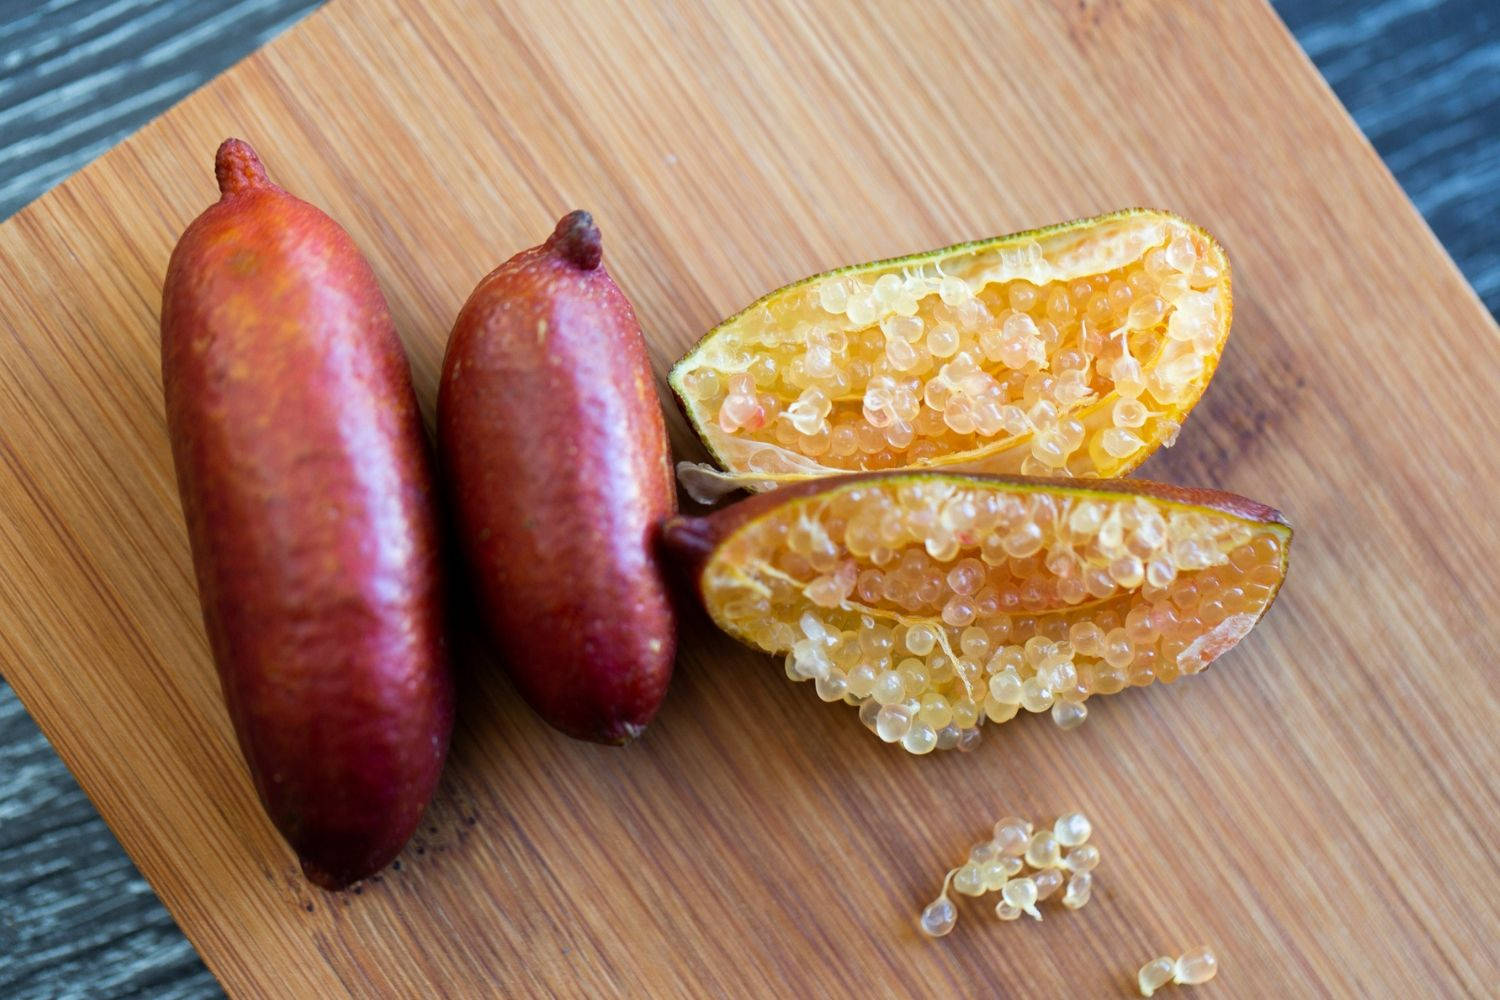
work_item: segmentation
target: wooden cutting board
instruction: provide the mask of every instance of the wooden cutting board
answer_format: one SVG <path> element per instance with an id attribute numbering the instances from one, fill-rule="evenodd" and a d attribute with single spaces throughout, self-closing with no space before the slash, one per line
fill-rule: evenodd
<path id="1" fill-rule="evenodd" d="M 215 974 L 234 995 L 1122 995 L 1150 956 L 1210 942 L 1223 964 L 1206 997 L 1488 995 L 1500 988 L 1496 641 L 1497 329 L 1341 108 L 1264 3 L 1145 0 L 939 4 L 758 1 L 745 5 L 335 2 L 0 228 L 0 665 Z M 1299 528 L 1288 586 L 1261 628 L 1205 677 L 1101 700 L 1078 732 L 1030 717 L 993 730 L 976 754 L 910 758 L 783 678 L 781 667 L 688 619 L 673 695 L 645 740 L 623 752 L 573 742 L 544 728 L 482 659 L 467 661 L 452 759 L 429 820 L 396 866 L 349 894 L 310 889 L 258 807 L 221 705 L 202 630 L 163 426 L 157 346 L 159 287 L 175 236 L 215 196 L 209 160 L 227 134 L 250 138 L 280 182 L 344 222 L 373 261 L 405 338 L 429 418 L 446 330 L 475 280 L 577 205 L 599 216 L 612 269 L 640 310 L 658 377 L 711 324 L 770 288 L 820 269 L 1138 204 L 1173 208 L 1216 232 L 1235 261 L 1237 321 L 1219 374 L 1174 448 L 1146 466 L 1149 477 L 1232 489 L 1280 505 Z M 930 942 L 913 925 L 946 868 L 1006 812 L 1045 818 L 1078 806 L 1093 816 L 1104 861 L 1091 905 L 1012 925 L 965 899 L 955 934 Z M 685 458 L 702 454 L 673 407 L 672 443 Z"/>

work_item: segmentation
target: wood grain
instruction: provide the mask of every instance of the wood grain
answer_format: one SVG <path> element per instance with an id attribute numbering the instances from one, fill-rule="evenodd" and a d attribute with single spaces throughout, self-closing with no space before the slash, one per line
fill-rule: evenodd
<path id="1" fill-rule="evenodd" d="M 0 357 L 0 663 L 22 697 L 221 981 L 235 994 L 859 992 L 896 995 L 993 987 L 1019 996 L 1119 992 L 1150 954 L 1207 940 L 1219 948 L 1224 970 L 1201 996 L 1487 994 L 1500 982 L 1496 863 L 1486 821 L 1500 810 L 1492 636 L 1500 539 L 1481 515 L 1495 489 L 1497 329 L 1271 12 L 1259 4 L 1104 2 L 1003 12 L 980 5 L 880 5 L 872 12 L 761 1 L 735 10 L 468 4 L 401 10 L 391 1 L 332 5 L 0 228 L 7 350 Z M 475 279 L 577 203 L 599 215 L 612 268 L 639 308 L 659 374 L 712 322 L 770 287 L 820 268 L 1142 202 L 1176 209 L 1214 229 L 1236 260 L 1237 325 L 1221 372 L 1175 449 L 1150 463 L 1148 476 L 1235 489 L 1282 505 L 1300 529 L 1289 585 L 1261 630 L 1206 678 L 1112 698 L 1073 734 L 1035 718 L 1007 725 L 971 757 L 911 759 L 871 740 L 852 717 L 785 683 L 776 665 L 689 621 L 674 694 L 646 741 L 625 753 L 579 745 L 543 729 L 481 660 L 471 660 L 452 764 L 425 831 L 395 868 L 354 895 L 311 891 L 258 809 L 220 705 L 199 622 L 160 413 L 155 321 L 160 277 L 176 233 L 213 197 L 207 159 L 228 132 L 256 141 L 279 180 L 340 218 L 370 256 L 392 302 L 428 410 L 448 322 Z M 1000 926 L 971 904 L 950 939 L 921 941 L 911 922 L 945 865 L 1004 811 L 1047 816 L 1078 805 L 1095 817 L 1105 858 L 1094 904 L 1033 926 Z M 699 455 L 674 414 L 674 445 Z"/>

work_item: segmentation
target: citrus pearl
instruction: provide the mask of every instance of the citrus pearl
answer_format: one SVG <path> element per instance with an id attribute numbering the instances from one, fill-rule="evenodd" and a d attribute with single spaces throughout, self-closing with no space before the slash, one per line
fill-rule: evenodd
<path id="1" fill-rule="evenodd" d="M 935 749 L 937 737 L 936 731 L 930 726 L 922 722 L 916 722 L 911 724 L 902 739 L 902 745 L 908 751 L 917 755 L 924 755 L 931 752 Z"/>
<path id="2" fill-rule="evenodd" d="M 998 859 L 985 863 L 982 868 L 982 872 L 986 891 L 996 891 L 1002 888 L 1008 879 L 1014 872 L 1008 862 L 1015 862 L 1019 859 L 1007 858 L 1005 859 Z"/>
<path id="3" fill-rule="evenodd" d="M 1035 873 L 1032 877 L 1037 889 L 1037 900 L 1041 901 L 1049 897 L 1062 887 L 1065 881 L 1065 875 L 1057 869 L 1045 869 Z"/>
<path id="4" fill-rule="evenodd" d="M 823 281 L 818 290 L 818 298 L 820 307 L 825 311 L 835 315 L 839 315 L 844 313 L 848 303 L 848 290 L 841 279 L 830 279 Z"/>
<path id="5" fill-rule="evenodd" d="M 947 276 L 942 279 L 939 286 L 939 295 L 944 304 L 950 306 L 958 306 L 967 301 L 971 296 L 968 286 L 962 279 L 952 276 Z"/>
<path id="6" fill-rule="evenodd" d="M 992 676 L 989 682 L 989 695 L 997 702 L 1008 705 L 1018 705 L 1022 702 L 1023 690 L 1023 682 L 1013 668 L 1008 668 Z"/>
<path id="7" fill-rule="evenodd" d="M 1021 877 L 1007 881 L 1001 891 L 1003 901 L 1032 916 L 1036 919 L 1041 919 L 1041 914 L 1036 910 L 1037 890 L 1034 880 L 1029 877 Z"/>
<path id="8" fill-rule="evenodd" d="M 1036 677 L 1030 677 L 1023 682 L 1021 706 L 1030 712 L 1038 713 L 1049 710 L 1053 703 L 1053 693 L 1041 684 Z"/>
<path id="9" fill-rule="evenodd" d="M 911 724 L 910 717 L 901 706 L 894 705 L 886 705 L 881 708 L 876 716 L 876 733 L 884 742 L 893 743 L 903 738 L 906 734 Z"/>
<path id="10" fill-rule="evenodd" d="M 1088 712 L 1087 708 L 1082 702 L 1060 700 L 1053 703 L 1051 710 L 1051 716 L 1055 725 L 1064 730 L 1076 728 L 1086 720 Z"/>
<path id="11" fill-rule="evenodd" d="M 1026 863 L 1037 869 L 1055 867 L 1060 861 L 1060 849 L 1055 835 L 1049 829 L 1036 832 L 1030 839 L 1025 854 Z"/>
<path id="12" fill-rule="evenodd" d="M 1156 990 L 1170 982 L 1173 976 L 1175 964 L 1171 958 L 1165 956 L 1161 956 L 1143 965 L 1138 973 L 1138 988 L 1143 997 L 1151 997 Z"/>
<path id="13" fill-rule="evenodd" d="M 1069 878 L 1062 902 L 1065 907 L 1071 909 L 1078 909 L 1085 905 L 1090 898 L 1092 887 L 1092 872 L 1077 872 Z"/>
<path id="14" fill-rule="evenodd" d="M 936 632 L 927 625 L 917 624 L 909 629 L 905 638 L 906 649 L 917 656 L 925 656 L 932 650 L 936 643 Z"/>
<path id="15" fill-rule="evenodd" d="M 1058 817 L 1053 826 L 1053 832 L 1059 844 L 1065 848 L 1074 848 L 1085 843 L 1090 837 L 1092 830 L 1091 822 L 1082 812 L 1071 812 Z"/>
<path id="16" fill-rule="evenodd" d="M 994 828 L 994 836 L 993 841 L 1002 855 L 1018 857 L 1026 852 L 1032 832 L 1032 824 L 1028 821 L 1015 817 L 1006 817 L 997 822 Z"/>
<path id="17" fill-rule="evenodd" d="M 954 890 L 964 895 L 977 896 L 984 892 L 984 879 L 981 867 L 973 864 L 965 864 L 954 874 L 953 881 Z"/>
<path id="18" fill-rule="evenodd" d="M 952 703 L 953 722 L 962 729 L 973 727 L 979 720 L 980 712 L 979 705 L 967 698 L 961 698 Z"/>
<path id="19" fill-rule="evenodd" d="M 991 698 L 986 698 L 984 706 L 986 717 L 992 722 L 998 724 L 1010 721 L 1020 712 L 1020 705 L 1003 703 Z"/>
<path id="20" fill-rule="evenodd" d="M 1218 968 L 1217 958 L 1208 946 L 1202 946 L 1179 956 L 1175 964 L 1173 975 L 1173 981 L 1180 984 L 1195 985 L 1205 983 L 1214 977 Z"/>
<path id="21" fill-rule="evenodd" d="M 930 904 L 921 913 L 920 924 L 922 932 L 932 937 L 941 937 L 951 932 L 956 923 L 957 915 L 956 906 L 944 895 Z"/>
<path id="22" fill-rule="evenodd" d="M 983 865 L 997 858 L 999 854 L 997 845 L 991 840 L 974 845 L 971 849 L 968 860 L 971 864 Z"/>
<path id="23" fill-rule="evenodd" d="M 848 688 L 847 677 L 841 671 L 831 671 L 828 675 L 816 679 L 815 685 L 817 693 L 820 699 L 826 702 L 834 702 L 842 699 L 847 692 Z"/>
<path id="24" fill-rule="evenodd" d="M 928 692 L 921 697 L 922 707 L 918 718 L 925 723 L 939 730 L 950 725 L 952 718 L 952 710 L 948 699 L 941 694 L 934 692 Z"/>
<path id="25" fill-rule="evenodd" d="M 882 705 L 893 705 L 903 700 L 905 686 L 902 676 L 895 670 L 886 670 L 877 675 L 872 695 L 877 702 Z"/>

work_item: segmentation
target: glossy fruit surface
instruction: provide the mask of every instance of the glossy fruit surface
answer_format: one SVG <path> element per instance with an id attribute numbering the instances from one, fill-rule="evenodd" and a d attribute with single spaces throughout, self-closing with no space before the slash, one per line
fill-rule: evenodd
<path id="1" fill-rule="evenodd" d="M 633 309 L 602 263 L 601 235 L 587 212 L 564 216 L 547 242 L 514 256 L 481 281 L 459 313 L 447 348 L 438 403 L 438 438 L 441 467 L 470 578 L 491 634 L 520 693 L 547 722 L 571 736 L 606 743 L 624 743 L 638 735 L 655 714 L 668 688 L 675 649 L 675 621 L 655 549 L 660 522 L 676 510 L 668 446 L 642 333 Z"/>
<path id="2" fill-rule="evenodd" d="M 687 467 L 683 483 L 706 499 L 726 484 L 762 489 L 784 482 L 854 471 L 929 468 L 1056 477 L 1113 478 L 1134 469 L 1156 448 L 1171 441 L 1213 374 L 1228 334 L 1232 310 L 1229 264 L 1221 247 L 1206 232 L 1167 212 L 1131 210 L 818 275 L 771 293 L 713 330 L 673 369 L 669 379 L 693 425 L 730 478 Z"/>
<path id="3" fill-rule="evenodd" d="M 791 679 L 815 681 L 820 698 L 860 705 L 862 719 L 883 738 L 918 753 L 961 743 L 983 718 L 1003 723 L 1020 710 L 1047 711 L 1064 727 L 1082 722 L 1088 697 L 1197 673 L 1243 638 L 1269 607 L 1284 577 L 1291 531 L 1275 510 L 1235 495 L 1131 480 L 1087 483 L 943 473 L 884 473 L 800 484 L 756 496 L 702 517 L 675 517 L 666 528 L 667 543 L 689 560 L 702 601 L 718 626 L 755 648 L 784 656 Z"/>
<path id="4" fill-rule="evenodd" d="M 214 164 L 222 196 L 187 228 L 171 257 L 162 295 L 162 362 L 168 426 L 207 630 L 231 718 L 263 803 L 314 883 L 335 889 L 381 869 L 409 838 L 433 792 L 445 754 L 452 721 L 432 471 L 406 359 L 374 275 L 346 232 L 321 211 L 271 183 L 251 147 L 233 138 L 221 146 Z"/>

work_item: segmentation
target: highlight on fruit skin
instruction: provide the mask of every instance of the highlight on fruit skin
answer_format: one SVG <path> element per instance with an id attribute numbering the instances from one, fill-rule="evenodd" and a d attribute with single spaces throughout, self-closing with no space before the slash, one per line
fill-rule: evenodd
<path id="1" fill-rule="evenodd" d="M 717 626 L 754 648 L 784 656 L 788 677 L 814 681 L 819 698 L 856 705 L 867 728 L 917 754 L 976 745 L 982 721 L 1005 722 L 1022 710 L 1050 713 L 1066 729 L 1084 721 L 1088 697 L 1198 673 L 1246 635 L 1273 601 L 1285 574 L 1292 531 L 1278 511 L 1233 494 L 1130 480 L 1090 483 L 951 473 L 905 472 L 865 474 L 803 483 L 751 497 L 701 517 L 676 516 L 663 527 L 666 545 L 686 560 L 699 595 Z"/>
<path id="2" fill-rule="evenodd" d="M 791 481 L 862 471 L 925 467 L 1052 477 L 1111 478 L 1127 474 L 1160 446 L 1169 445 L 1216 369 L 1230 327 L 1232 304 L 1229 263 L 1219 243 L 1195 225 L 1164 211 L 1131 210 L 819 274 L 771 293 L 710 331 L 668 376 L 689 419 L 725 472 L 683 462 L 678 472 L 689 492 L 706 502 L 741 485 L 758 491 Z"/>

